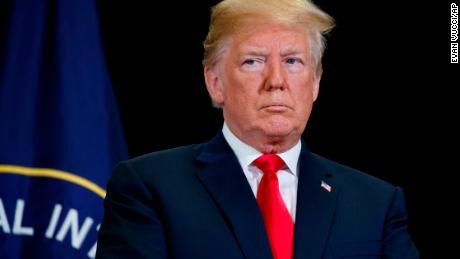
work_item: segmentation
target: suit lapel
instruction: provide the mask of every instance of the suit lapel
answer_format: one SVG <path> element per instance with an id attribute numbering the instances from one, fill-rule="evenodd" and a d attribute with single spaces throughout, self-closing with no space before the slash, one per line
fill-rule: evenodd
<path id="1" fill-rule="evenodd" d="M 294 249 L 294 259 L 307 258 L 322 258 L 332 222 L 336 206 L 336 203 L 339 191 L 338 185 L 334 183 L 332 175 L 318 160 L 319 158 L 313 156 L 302 142 L 302 150 L 299 159 L 299 176 L 297 200 L 297 210 L 295 226 Z M 326 184 L 321 186 L 322 181 Z M 329 192 L 328 187 L 331 187 Z"/>
<path id="2" fill-rule="evenodd" d="M 203 150 L 197 158 L 197 161 L 202 164 L 202 169 L 196 174 L 222 212 L 238 242 L 246 258 L 251 259 L 259 259 L 272 258 L 270 247 L 261 216 L 256 200 L 240 166 L 235 155 L 224 139 L 223 135 L 220 132 L 212 141 L 205 146 Z"/>

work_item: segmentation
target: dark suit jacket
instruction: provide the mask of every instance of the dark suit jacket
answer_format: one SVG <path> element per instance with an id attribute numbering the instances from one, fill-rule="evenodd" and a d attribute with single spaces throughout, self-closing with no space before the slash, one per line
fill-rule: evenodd
<path id="1" fill-rule="evenodd" d="M 210 143 L 194 145 L 149 154 L 118 164 L 108 184 L 105 202 L 105 214 L 99 233 L 97 258 L 150 258 L 205 259 L 209 258 L 230 259 L 267 259 L 272 258 L 261 215 L 255 198 L 234 154 L 220 132 Z M 407 231 L 406 216 L 403 193 L 400 189 L 373 177 L 328 160 L 312 153 L 302 144 L 298 171 L 299 175 L 294 244 L 294 259 L 336 258 L 418 258 L 417 251 Z M 330 192 L 320 186 L 322 180 L 332 187 Z"/>

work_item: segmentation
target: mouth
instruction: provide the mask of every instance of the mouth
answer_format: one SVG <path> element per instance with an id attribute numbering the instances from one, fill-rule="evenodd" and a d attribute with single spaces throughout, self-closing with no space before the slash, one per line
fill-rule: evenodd
<path id="1" fill-rule="evenodd" d="M 262 106 L 262 110 L 269 112 L 276 113 L 280 113 L 288 110 L 289 109 L 290 109 L 287 105 L 275 103 L 273 104 L 271 104 Z"/>

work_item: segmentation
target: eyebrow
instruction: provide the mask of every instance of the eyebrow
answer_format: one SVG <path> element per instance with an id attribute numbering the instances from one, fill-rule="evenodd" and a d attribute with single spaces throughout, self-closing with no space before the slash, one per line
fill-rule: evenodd
<path id="1" fill-rule="evenodd" d="M 241 57 L 244 56 L 266 56 L 268 55 L 268 51 L 266 51 L 261 49 L 259 50 L 250 50 L 241 52 L 239 56 Z"/>
<path id="2" fill-rule="evenodd" d="M 302 50 L 300 50 L 296 48 L 288 48 L 288 49 L 283 51 L 281 55 L 283 57 L 294 55 L 301 55 L 308 54 L 306 53 Z"/>
<path id="3" fill-rule="evenodd" d="M 241 53 L 240 53 L 239 57 L 250 56 L 266 56 L 268 55 L 268 51 L 261 49 L 257 50 L 252 50 L 244 51 Z M 308 55 L 305 52 L 296 48 L 289 48 L 285 50 L 284 50 L 281 55 L 283 57 L 294 55 Z"/>

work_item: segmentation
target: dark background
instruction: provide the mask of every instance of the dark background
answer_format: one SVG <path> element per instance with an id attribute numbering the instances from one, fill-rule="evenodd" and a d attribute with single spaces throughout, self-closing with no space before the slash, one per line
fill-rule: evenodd
<path id="1" fill-rule="evenodd" d="M 311 150 L 323 156 L 374 175 L 404 188 L 409 216 L 409 229 L 423 258 L 451 258 L 451 246 L 458 237 L 453 230 L 457 219 L 455 211 L 459 203 L 455 200 L 457 185 L 454 179 L 459 170 L 455 164 L 457 140 L 454 124 L 458 117 L 454 91 L 458 86 L 458 66 L 449 64 L 450 2 L 423 3 L 416 1 L 316 1 L 317 4 L 336 19 L 337 25 L 328 38 L 328 46 L 323 61 L 324 74 L 321 82 L 320 95 L 316 103 L 304 137 Z M 209 8 L 218 1 L 159 2 L 155 1 L 98 1 L 104 46 L 129 149 L 131 156 L 182 145 L 207 141 L 219 130 L 223 122 L 220 112 L 212 107 L 203 81 L 201 61 L 203 53 L 202 42 L 206 36 L 209 19 Z"/>

